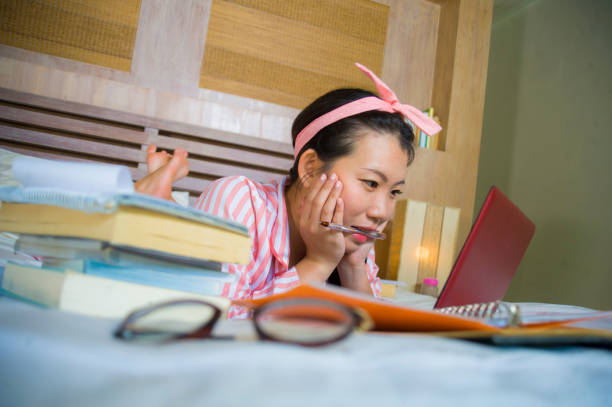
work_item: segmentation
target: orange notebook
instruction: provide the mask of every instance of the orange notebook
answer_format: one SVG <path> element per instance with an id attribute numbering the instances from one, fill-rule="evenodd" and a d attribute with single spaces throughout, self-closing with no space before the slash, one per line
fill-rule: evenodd
<path id="1" fill-rule="evenodd" d="M 452 315 L 443 314 L 433 311 L 413 309 L 342 288 L 335 286 L 317 286 L 304 284 L 284 293 L 258 299 L 234 300 L 233 304 L 254 308 L 278 299 L 291 298 L 313 298 L 333 301 L 354 308 L 359 308 L 367 312 L 375 324 L 373 330 L 382 331 L 425 332 L 478 330 L 483 331 L 498 331 L 502 329 L 475 319 Z"/>
<path id="2" fill-rule="evenodd" d="M 327 300 L 335 302 L 354 308 L 358 308 L 367 312 L 374 324 L 373 330 L 377 331 L 414 332 L 449 332 L 468 331 L 495 334 L 525 332 L 531 331 L 543 333 L 542 328 L 566 327 L 573 329 L 570 323 L 581 321 L 612 319 L 612 311 L 599 311 L 583 314 L 565 314 L 556 319 L 547 317 L 525 319 L 511 330 L 512 324 L 507 324 L 516 315 L 501 315 L 497 318 L 491 319 L 481 319 L 443 313 L 439 311 L 414 309 L 336 286 L 310 285 L 304 284 L 284 293 L 257 299 L 235 300 L 233 304 L 249 307 L 254 309 L 274 300 L 289 298 L 310 298 Z M 600 330 L 607 337 L 612 338 L 612 331 L 608 329 Z"/>

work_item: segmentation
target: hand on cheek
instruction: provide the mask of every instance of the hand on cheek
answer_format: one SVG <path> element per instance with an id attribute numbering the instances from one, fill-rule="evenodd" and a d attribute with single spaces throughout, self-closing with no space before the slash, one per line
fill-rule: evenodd
<path id="1" fill-rule="evenodd" d="M 309 180 L 302 190 L 300 199 L 301 203 L 298 212 L 298 227 L 306 248 L 306 257 L 331 273 L 345 253 L 345 246 L 344 235 L 340 232 L 331 230 L 320 225 L 321 220 L 336 223 L 342 223 L 344 205 L 340 196 L 342 189 L 342 184 L 334 173 L 329 176 L 323 174 L 319 177 Z"/>

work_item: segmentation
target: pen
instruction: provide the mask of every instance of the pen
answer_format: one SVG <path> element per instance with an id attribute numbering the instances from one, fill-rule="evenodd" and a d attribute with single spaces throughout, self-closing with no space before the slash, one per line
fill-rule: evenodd
<path id="1" fill-rule="evenodd" d="M 375 231 L 366 230 L 353 226 L 346 226 L 325 221 L 320 222 L 321 225 L 330 229 L 336 230 L 349 233 L 358 233 L 373 239 L 385 239 L 386 235 L 383 233 Z"/>

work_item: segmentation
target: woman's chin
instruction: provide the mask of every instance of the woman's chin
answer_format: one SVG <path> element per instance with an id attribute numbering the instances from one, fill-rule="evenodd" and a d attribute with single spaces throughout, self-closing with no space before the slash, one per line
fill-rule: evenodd
<path id="1" fill-rule="evenodd" d="M 347 235 L 345 238 L 345 251 L 348 253 L 355 251 L 368 242 L 368 238 L 362 235 L 358 234 L 355 234 L 351 235 Z"/>

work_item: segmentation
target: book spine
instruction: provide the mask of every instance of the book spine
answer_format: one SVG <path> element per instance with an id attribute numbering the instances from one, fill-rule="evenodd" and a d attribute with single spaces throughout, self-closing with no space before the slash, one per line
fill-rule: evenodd
<path id="1" fill-rule="evenodd" d="M 87 260 L 84 263 L 83 272 L 86 274 L 157 287 L 209 295 L 221 295 L 225 283 L 232 280 L 234 276 L 216 271 L 198 270 L 200 271 L 178 271 L 170 269 L 165 271 L 142 267 L 128 267 L 114 266 L 99 262 Z"/>

